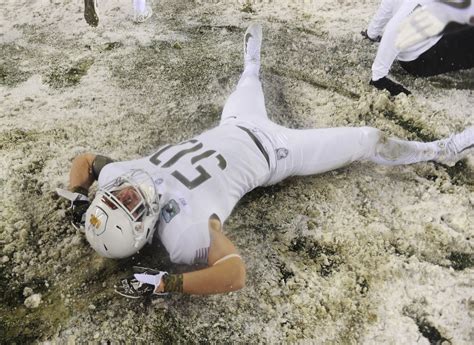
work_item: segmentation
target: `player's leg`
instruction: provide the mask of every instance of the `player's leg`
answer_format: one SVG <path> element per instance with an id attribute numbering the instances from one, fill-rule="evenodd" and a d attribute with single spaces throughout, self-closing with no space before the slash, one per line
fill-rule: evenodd
<path id="1" fill-rule="evenodd" d="M 474 127 L 469 128 L 462 132 L 445 139 L 427 143 L 390 138 L 380 130 L 369 127 L 358 127 L 354 128 L 346 127 L 321 129 L 299 130 L 283 129 L 281 128 L 274 136 L 276 147 L 281 144 L 281 148 L 277 149 L 277 155 L 276 170 L 270 184 L 277 182 L 291 175 L 310 175 L 330 171 L 357 161 L 370 161 L 385 165 L 401 165 L 433 160 L 451 160 L 463 151 L 474 146 Z M 285 144 L 285 155 L 278 155 L 278 151 L 283 149 Z"/>
<path id="2" fill-rule="evenodd" d="M 147 1 L 145 0 L 133 0 L 133 4 L 134 14 L 133 18 L 134 22 L 138 23 L 142 23 L 146 21 L 152 16 L 153 12 L 151 6 L 147 5 Z"/>
<path id="3" fill-rule="evenodd" d="M 84 0 L 84 17 L 86 21 L 90 26 L 97 27 L 99 22 L 99 18 L 97 10 L 98 1 L 96 0 Z"/>
<path id="4" fill-rule="evenodd" d="M 266 119 L 267 115 L 261 83 L 259 79 L 260 59 L 260 53 L 262 38 L 262 29 L 260 24 L 251 24 L 248 28 L 244 36 L 244 69 L 235 91 L 230 96 L 225 104 L 221 118 L 221 123 L 231 119 L 246 120 Z"/>

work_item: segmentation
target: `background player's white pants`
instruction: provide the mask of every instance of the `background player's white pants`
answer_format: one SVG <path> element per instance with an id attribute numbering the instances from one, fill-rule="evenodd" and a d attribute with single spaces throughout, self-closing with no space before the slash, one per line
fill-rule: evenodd
<path id="1" fill-rule="evenodd" d="M 262 87 L 257 74 L 244 72 L 235 91 L 231 94 L 224 107 L 221 119 L 221 124 L 230 122 L 242 125 L 252 130 L 261 141 L 270 157 L 270 166 L 271 174 L 267 185 L 276 183 L 289 176 L 296 175 L 308 175 L 326 172 L 346 165 L 356 161 L 366 160 L 380 164 L 391 165 L 408 164 L 423 161 L 433 160 L 438 157 L 442 148 L 440 141 L 428 143 L 413 142 L 387 137 L 378 129 L 370 127 L 346 127 L 296 130 L 283 127 L 274 123 L 269 120 L 266 112 Z"/>

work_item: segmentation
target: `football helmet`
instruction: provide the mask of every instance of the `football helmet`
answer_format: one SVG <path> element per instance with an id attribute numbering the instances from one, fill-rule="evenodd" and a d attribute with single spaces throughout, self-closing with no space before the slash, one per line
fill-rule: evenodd
<path id="1" fill-rule="evenodd" d="M 86 213 L 85 228 L 86 237 L 93 248 L 102 256 L 110 258 L 124 258 L 132 255 L 141 249 L 147 241 L 151 242 L 156 223 L 159 217 L 159 195 L 156 190 L 154 182 L 151 176 L 143 170 L 132 170 L 113 180 L 99 189 L 94 199 Z"/>

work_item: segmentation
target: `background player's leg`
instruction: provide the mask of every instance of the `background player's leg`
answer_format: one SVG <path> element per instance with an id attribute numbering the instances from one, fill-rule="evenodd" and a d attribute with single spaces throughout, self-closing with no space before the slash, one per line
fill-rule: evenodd
<path id="1" fill-rule="evenodd" d="M 415 76 L 427 77 L 460 70 L 474 68 L 474 27 L 467 27 L 462 30 L 444 35 L 435 45 L 421 55 L 416 60 L 406 62 L 400 61 L 400 64 L 406 71 Z"/>
<path id="2" fill-rule="evenodd" d="M 259 79 L 260 59 L 260 53 L 262 37 L 262 30 L 260 24 L 251 24 L 248 28 L 244 36 L 244 69 L 235 91 L 230 96 L 225 104 L 221 118 L 221 124 L 228 120 L 234 119 L 248 121 L 265 118 L 267 118 L 267 113 L 265 107 L 264 97 L 261 83 Z"/>

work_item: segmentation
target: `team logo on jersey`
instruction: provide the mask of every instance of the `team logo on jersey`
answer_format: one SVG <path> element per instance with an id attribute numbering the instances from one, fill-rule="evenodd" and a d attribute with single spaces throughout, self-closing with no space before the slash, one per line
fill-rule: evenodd
<path id="1" fill-rule="evenodd" d="M 162 208 L 161 212 L 161 215 L 163 219 L 166 223 L 168 223 L 180 212 L 180 208 L 177 202 L 173 199 L 172 199 Z"/>
<path id="2" fill-rule="evenodd" d="M 288 149 L 284 148 L 280 148 L 276 149 L 276 154 L 277 160 L 279 160 L 283 159 L 287 157 L 289 153 Z"/>

